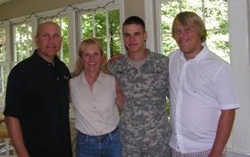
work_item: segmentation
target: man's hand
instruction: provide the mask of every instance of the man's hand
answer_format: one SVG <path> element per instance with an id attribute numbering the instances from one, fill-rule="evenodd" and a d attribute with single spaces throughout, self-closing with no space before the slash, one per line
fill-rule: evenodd
<path id="1" fill-rule="evenodd" d="M 114 56 L 108 60 L 109 65 L 110 64 L 113 64 L 120 58 L 124 57 L 124 54 L 114 54 L 116 55 L 112 55 Z"/>

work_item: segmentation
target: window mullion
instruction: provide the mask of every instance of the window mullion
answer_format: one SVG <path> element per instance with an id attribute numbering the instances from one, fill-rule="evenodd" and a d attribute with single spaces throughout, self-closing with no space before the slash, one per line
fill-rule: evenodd
<path id="1" fill-rule="evenodd" d="M 203 12 L 202 17 L 205 24 L 206 24 L 205 11 L 205 0 L 201 0 L 202 6 L 202 14 Z"/>
<path id="2" fill-rule="evenodd" d="M 93 37 L 96 37 L 95 22 L 95 15 L 97 14 L 93 13 L 92 15 L 92 19 L 93 33 Z"/>
<path id="3" fill-rule="evenodd" d="M 14 29 L 13 37 L 14 41 L 14 64 L 16 64 L 18 58 L 17 57 L 17 39 L 19 38 L 16 38 L 17 32 L 17 30 L 16 25 L 13 25 Z"/>
<path id="4" fill-rule="evenodd" d="M 30 26 L 26 25 L 25 29 L 26 29 L 25 37 L 28 43 L 29 40 L 28 35 L 28 27 Z M 25 44 L 27 45 L 26 50 L 28 56 L 30 56 L 31 55 L 29 50 L 30 46 L 30 44 Z"/>
<path id="5" fill-rule="evenodd" d="M 179 6 L 179 11 L 182 12 L 183 4 L 182 0 L 178 0 Z"/>
<path id="6" fill-rule="evenodd" d="M 108 60 L 111 56 L 110 47 L 111 36 L 109 30 L 109 16 L 108 11 L 105 11 L 106 15 L 106 29 L 107 43 L 107 58 Z"/>
<path id="7" fill-rule="evenodd" d="M 63 62 L 64 61 L 64 57 L 63 48 L 63 44 L 61 44 L 60 54 L 60 58 Z M 59 24 L 62 29 L 61 30 L 61 38 L 63 38 L 63 33 L 62 22 L 62 18 L 59 18 Z"/>

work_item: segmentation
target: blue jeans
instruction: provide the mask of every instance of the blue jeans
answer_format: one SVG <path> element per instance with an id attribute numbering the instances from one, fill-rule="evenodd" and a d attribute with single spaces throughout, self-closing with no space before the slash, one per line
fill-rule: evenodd
<path id="1" fill-rule="evenodd" d="M 121 146 L 120 135 L 117 127 L 115 130 L 110 133 L 104 135 L 98 136 L 91 136 L 78 132 L 77 138 L 76 141 L 76 157 L 121 157 Z"/>

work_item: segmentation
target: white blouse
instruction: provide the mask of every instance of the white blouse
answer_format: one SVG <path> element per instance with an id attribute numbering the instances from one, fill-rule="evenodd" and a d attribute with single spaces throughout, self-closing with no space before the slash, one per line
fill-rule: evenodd
<path id="1" fill-rule="evenodd" d="M 70 80 L 71 100 L 74 111 L 75 117 L 75 128 L 79 131 L 85 134 L 93 136 L 97 136 L 106 134 L 110 132 L 116 128 L 119 122 L 119 116 L 118 109 L 115 103 L 116 97 L 115 79 L 113 76 L 105 74 L 100 72 L 99 76 L 93 86 L 93 91 L 85 78 L 84 71 L 79 76 L 75 77 Z"/>

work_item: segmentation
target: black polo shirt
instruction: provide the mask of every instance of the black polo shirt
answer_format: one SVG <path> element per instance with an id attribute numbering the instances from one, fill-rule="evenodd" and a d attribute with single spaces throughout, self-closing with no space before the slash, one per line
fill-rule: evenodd
<path id="1" fill-rule="evenodd" d="M 68 83 L 70 76 L 70 72 L 63 62 L 62 62 L 56 57 L 54 61 L 55 62 L 54 66 L 40 57 L 36 50 L 33 55 L 15 66 L 9 75 L 8 79 L 6 97 L 6 103 L 4 115 L 19 118 L 23 133 L 24 141 L 29 152 L 32 157 L 72 157 L 70 134 L 69 119 L 69 87 Z"/>

